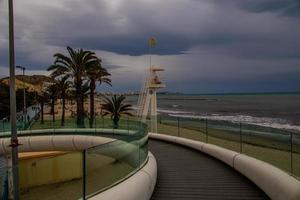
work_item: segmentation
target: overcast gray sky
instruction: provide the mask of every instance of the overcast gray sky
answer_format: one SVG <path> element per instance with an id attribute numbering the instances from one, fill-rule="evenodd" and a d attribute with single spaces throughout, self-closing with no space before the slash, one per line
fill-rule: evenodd
<path id="1" fill-rule="evenodd" d="M 168 85 L 167 90 L 172 91 L 200 93 L 233 92 L 293 91 L 300 91 L 300 0 L 53 0 L 49 1 L 33 0 L 15 0 L 15 10 L 16 64 L 27 66 L 29 73 L 45 73 L 45 69 L 53 62 L 53 54 L 57 52 L 65 52 L 65 47 L 83 48 L 95 51 L 103 60 L 104 64 L 112 74 L 113 86 L 111 90 L 119 91 L 139 90 L 148 64 L 148 54 L 147 39 L 151 36 L 156 36 L 158 43 L 154 51 L 153 62 L 160 66 L 165 66 L 166 72 L 162 75 Z M 7 75 L 8 55 L 8 33 L 7 0 L 0 0 L 0 54 L 1 76 Z"/>

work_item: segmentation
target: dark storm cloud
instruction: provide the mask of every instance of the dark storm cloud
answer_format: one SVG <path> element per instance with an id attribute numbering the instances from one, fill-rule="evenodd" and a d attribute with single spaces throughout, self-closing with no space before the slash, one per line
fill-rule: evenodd
<path id="1" fill-rule="evenodd" d="M 148 61 L 148 55 L 147 39 L 151 36 L 155 36 L 158 41 L 157 47 L 153 50 L 155 63 L 166 66 L 168 75 L 166 78 L 171 90 L 182 88 L 192 91 L 226 89 L 238 90 L 238 85 L 251 85 L 250 89 L 261 89 L 260 85 L 264 85 L 270 89 L 294 88 L 300 84 L 300 79 L 294 78 L 296 74 L 300 74 L 300 5 L 300 0 L 163 0 L 55 0 L 49 1 L 28 0 L 15 2 L 16 38 L 16 62 L 28 66 L 33 70 L 44 69 L 53 62 L 53 54 L 57 52 L 65 52 L 65 46 L 79 47 L 96 51 L 99 56 L 103 58 L 105 66 L 112 71 L 114 82 L 124 89 L 135 85 L 139 86 L 140 82 L 136 81 L 137 73 L 139 79 Z M 7 1 L 0 0 L 0 65 L 7 66 Z M 280 78 L 281 73 L 286 78 Z M 277 86 L 281 83 L 282 87 Z"/>
<path id="2" fill-rule="evenodd" d="M 236 3 L 241 5 L 242 8 L 247 10 L 251 12 L 261 13 L 262 12 L 275 12 L 289 16 L 296 16 L 300 17 L 300 1 L 298 0 L 246 0 L 244 1 L 236 1 Z"/>
<path id="3" fill-rule="evenodd" d="M 299 32 L 300 28 L 296 27 L 299 20 L 294 21 L 270 15 L 264 15 L 266 11 L 275 12 L 290 9 L 297 9 L 300 1 L 292 0 L 238 0 L 216 1 L 203 0 L 193 1 L 176 1 L 172 4 L 168 1 L 157 3 L 149 1 L 113 1 L 116 5 L 111 5 L 106 1 L 89 0 L 84 6 L 87 8 L 82 9 L 82 1 L 60 1 L 61 6 L 53 4 L 47 5 L 40 4 L 32 5 L 32 12 L 16 9 L 17 38 L 21 41 L 25 38 L 32 40 L 39 40 L 47 45 L 64 46 L 68 45 L 114 52 L 121 54 L 140 55 L 148 53 L 146 42 L 148 37 L 152 35 L 157 36 L 160 48 L 156 49 L 155 53 L 164 55 L 173 54 L 179 54 L 195 46 L 204 45 L 229 45 L 246 42 L 257 43 L 264 41 L 265 45 L 271 44 L 278 40 L 290 42 L 289 38 L 294 37 L 295 42 L 299 41 L 299 36 L 290 36 L 291 32 Z M 18 16 L 18 13 L 28 14 L 28 16 Z M 263 57 L 263 52 L 256 51 Z M 28 1 L 27 5 L 31 3 L 36 1 Z M 286 57 L 291 57 L 288 52 Z"/>
<path id="4" fill-rule="evenodd" d="M 300 28 L 296 25 L 300 23 L 299 19 L 287 19 L 282 16 L 278 16 L 276 12 L 290 8 L 297 8 L 297 1 L 274 1 L 264 0 L 238 1 L 234 0 L 232 4 L 217 3 L 213 4 L 208 1 L 200 1 L 193 3 L 187 0 L 185 6 L 179 9 L 174 5 L 167 5 L 167 2 L 156 8 L 147 7 L 145 1 L 134 1 L 135 4 L 120 4 L 121 9 L 117 10 L 119 15 L 114 16 L 106 10 L 107 8 L 103 2 L 95 5 L 98 14 L 86 16 L 84 12 L 75 16 L 71 17 L 62 10 L 63 16 L 58 17 L 49 22 L 46 22 L 44 31 L 48 33 L 48 37 L 43 38 L 47 44 L 54 45 L 71 45 L 88 48 L 104 50 L 121 54 L 138 55 L 142 55 L 148 53 L 148 49 L 146 43 L 149 36 L 154 35 L 158 37 L 159 47 L 154 52 L 161 55 L 179 54 L 196 46 L 206 45 L 210 46 L 221 45 L 225 47 L 229 44 L 229 47 L 236 44 L 245 45 L 243 50 L 247 48 L 247 44 L 251 44 L 251 46 L 265 46 L 262 48 L 256 48 L 254 52 L 250 46 L 249 57 L 262 57 L 265 55 L 267 59 L 272 55 L 278 58 L 278 51 L 273 44 L 278 43 L 284 49 L 289 48 L 284 54 L 280 54 L 280 57 L 295 57 L 293 51 L 299 47 L 300 38 L 299 34 Z M 63 26 L 56 23 L 63 18 Z M 261 8 L 260 12 L 253 8 Z M 239 52 L 241 49 L 235 49 Z"/>

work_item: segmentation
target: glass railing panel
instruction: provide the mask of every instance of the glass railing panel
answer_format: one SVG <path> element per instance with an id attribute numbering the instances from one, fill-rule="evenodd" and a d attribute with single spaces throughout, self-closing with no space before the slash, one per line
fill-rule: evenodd
<path id="1" fill-rule="evenodd" d="M 148 125 L 142 122 L 137 122 L 137 123 L 140 128 L 139 130 L 143 136 L 147 136 L 149 132 L 148 129 L 149 131 Z"/>
<path id="2" fill-rule="evenodd" d="M 241 151 L 241 134 L 240 123 L 236 123 L 225 121 L 218 121 L 208 120 L 207 123 L 207 139 L 208 143 L 214 144 L 228 149 L 231 150 L 239 152 Z"/>
<path id="3" fill-rule="evenodd" d="M 113 129 L 113 122 L 110 118 L 106 117 L 98 117 L 96 120 L 96 124 L 97 128 L 104 129 Z"/>
<path id="4" fill-rule="evenodd" d="M 56 126 L 63 129 L 72 129 L 77 128 L 76 117 L 65 117 L 64 123 L 62 123 L 62 121 L 61 116 L 58 120 L 58 124 Z"/>
<path id="5" fill-rule="evenodd" d="M 43 121 L 39 119 L 32 123 L 30 130 L 35 130 L 50 129 L 54 129 L 54 124 L 52 120 L 48 117 L 44 116 L 44 120 Z"/>
<path id="6" fill-rule="evenodd" d="M 149 121 L 147 121 L 144 123 L 140 121 L 129 121 L 129 135 L 130 137 L 134 135 L 138 135 L 138 137 L 142 137 L 148 133 L 148 129 L 147 122 Z"/>
<path id="7" fill-rule="evenodd" d="M 108 144 L 95 147 L 87 150 L 85 162 L 82 161 L 83 157 L 83 153 L 67 153 L 63 152 L 59 155 L 37 157 L 33 156 L 28 159 L 20 159 L 20 163 L 19 167 L 20 177 L 21 199 L 48 199 L 78 199 L 82 197 L 83 191 L 83 164 L 86 163 L 86 168 L 85 172 L 87 193 L 89 195 L 99 192 L 125 178 L 135 171 L 146 161 L 148 154 L 148 136 L 147 125 L 139 121 L 130 120 L 123 116 L 116 126 L 110 118 L 100 117 L 95 120 L 93 128 L 78 126 L 76 117 L 66 117 L 63 126 L 61 123 L 61 116 L 56 116 L 54 122 L 51 116 L 44 116 L 44 121 L 42 124 L 39 118 L 34 122 L 31 125 L 26 131 L 22 129 L 18 130 L 21 136 L 25 134 L 36 134 L 40 135 L 59 134 L 72 134 L 91 135 L 98 134 L 97 128 L 101 129 L 102 135 L 119 140 Z M 61 169 L 73 171 L 76 170 L 81 174 L 71 180 L 61 180 Z M 84 126 L 89 126 L 89 119 L 85 117 Z M 58 164 L 53 167 L 53 162 Z M 62 174 L 67 175 L 68 171 Z M 73 157 L 75 160 L 67 157 Z M 43 179 L 44 183 L 40 180 Z M 99 173 L 100 175 L 94 174 Z"/>
<path id="8" fill-rule="evenodd" d="M 0 134 L 3 132 L 5 132 L 5 129 L 3 120 L 0 120 Z"/>
<path id="9" fill-rule="evenodd" d="M 139 168 L 140 159 L 139 146 L 139 142 L 137 141 L 128 142 L 124 141 L 115 141 L 100 146 L 91 148 L 86 151 L 86 192 L 87 196 L 91 196 L 96 194 L 117 183 L 122 180 L 128 176 L 137 169 Z"/>
<path id="10" fill-rule="evenodd" d="M 83 129 L 87 129 L 88 127 L 86 128 L 78 127 L 76 118 L 74 117 L 66 117 L 63 124 L 62 121 L 61 116 L 57 116 L 54 122 L 52 119 L 44 119 L 43 124 L 40 120 L 36 120 L 35 122 L 33 122 L 28 132 L 35 133 L 35 130 L 43 130 L 48 129 L 47 134 L 51 133 L 56 134 L 74 134 L 78 133 L 85 134 L 83 133 L 87 131 L 80 131 Z M 73 133 L 72 131 L 73 129 Z"/>
<path id="11" fill-rule="evenodd" d="M 5 133 L 4 123 L 1 119 L 0 122 L 0 135 L 3 135 L 4 131 Z"/>
<path id="12" fill-rule="evenodd" d="M 243 124 L 242 127 L 243 151 L 243 153 L 255 158 L 256 158 L 269 163 L 283 170 L 291 173 L 291 133 L 286 131 L 272 128 L 253 125 L 247 124 Z"/>
<path id="13" fill-rule="evenodd" d="M 139 152 L 140 156 L 139 157 L 140 166 L 142 167 L 141 165 L 147 160 L 148 156 L 148 137 L 146 134 L 144 137 L 140 139 L 139 144 L 139 149 L 140 147 Z"/>
<path id="14" fill-rule="evenodd" d="M 137 131 L 135 132 L 136 138 L 139 138 L 139 152 L 140 156 L 139 160 L 140 162 L 139 164 L 140 166 L 147 160 L 148 156 L 148 126 L 144 123 L 137 121 L 137 123 L 136 123 L 138 127 L 136 129 Z"/>
<path id="15" fill-rule="evenodd" d="M 145 122 L 145 124 L 146 124 L 148 128 L 148 132 L 151 132 L 151 120 L 147 118 Z"/>
<path id="16" fill-rule="evenodd" d="M 122 118 L 116 123 L 118 124 L 114 127 L 117 129 L 124 130 L 128 130 L 128 126 L 126 118 Z"/>
<path id="17" fill-rule="evenodd" d="M 138 124 L 139 122 L 132 119 L 128 117 L 126 120 L 126 128 L 128 131 L 128 135 L 131 135 L 137 131 L 139 127 Z"/>
<path id="18" fill-rule="evenodd" d="M 157 124 L 158 128 L 158 133 L 170 135 L 175 136 L 179 136 L 179 127 L 178 118 L 163 115 L 159 115 L 161 116 L 158 116 L 158 122 Z"/>
<path id="19" fill-rule="evenodd" d="M 2 137 L 9 134 L 10 128 L 10 123 L 4 120 L 2 122 L 1 120 L 0 126 L 1 124 L 0 131 L 0 136 Z"/>
<path id="20" fill-rule="evenodd" d="M 205 142 L 206 138 L 206 120 L 197 119 L 187 118 L 178 118 L 179 122 L 179 136 L 182 137 L 186 138 L 200 141 Z"/>
<path id="21" fill-rule="evenodd" d="M 122 118 L 117 122 L 113 122 L 111 119 L 111 123 L 110 121 L 112 127 L 111 130 L 112 128 L 112 133 L 114 138 L 121 140 L 125 140 L 129 137 L 128 132 L 128 120 L 127 122 L 126 118 Z"/>
<path id="22" fill-rule="evenodd" d="M 102 131 L 104 127 L 104 121 L 103 117 L 100 116 L 96 118 L 95 121 L 95 128 L 99 130 L 96 131 L 100 133 L 101 131 L 102 133 Z"/>
<path id="23" fill-rule="evenodd" d="M 73 200 L 82 198 L 83 178 L 82 180 L 83 172 L 82 168 L 83 160 L 82 152 L 33 152 L 29 153 L 21 153 L 19 161 L 19 175 L 20 199 L 56 199 L 60 200 L 75 199 Z"/>
<path id="24" fill-rule="evenodd" d="M 4 120 L 0 120 L 0 135 L 4 135 L 6 133 L 10 131 L 10 122 L 6 119 L 2 119 Z"/>
<path id="25" fill-rule="evenodd" d="M 8 180 L 8 176 L 10 169 L 7 167 L 6 160 L 4 157 L 0 157 L 0 199 L 6 200 L 7 198 L 8 200 L 8 186 L 9 188 Z"/>
<path id="26" fill-rule="evenodd" d="M 16 114 L 16 122 L 17 134 L 19 135 L 23 135 L 27 133 L 26 131 L 24 134 L 24 130 L 26 130 L 26 126 L 27 122 L 26 124 L 27 120 L 26 115 L 23 114 L 23 112 L 20 112 Z"/>
<path id="27" fill-rule="evenodd" d="M 292 143 L 293 147 L 292 162 L 292 173 L 299 178 L 300 178 L 300 134 L 299 132 L 297 133 L 293 133 L 293 145 Z"/>

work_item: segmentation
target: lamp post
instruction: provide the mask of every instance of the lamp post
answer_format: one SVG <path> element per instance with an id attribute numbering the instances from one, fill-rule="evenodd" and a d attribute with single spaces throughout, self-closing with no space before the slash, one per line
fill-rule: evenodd
<path id="1" fill-rule="evenodd" d="M 26 68 L 21 66 L 17 66 L 15 67 L 21 70 L 22 70 L 23 78 L 22 76 L 23 88 L 23 120 L 26 126 L 27 118 L 27 113 L 26 98 L 26 88 L 24 80 L 25 74 L 25 72 Z"/>
<path id="2" fill-rule="evenodd" d="M 12 163 L 13 185 L 13 195 L 15 200 L 19 200 L 19 182 L 18 161 L 18 145 L 19 145 L 17 136 L 16 119 L 16 104 L 15 83 L 15 60 L 14 39 L 14 25 L 13 4 L 13 0 L 8 0 L 9 12 L 9 57 L 10 79 L 10 111 L 11 133 L 11 143 L 10 145 L 12 149 Z"/>

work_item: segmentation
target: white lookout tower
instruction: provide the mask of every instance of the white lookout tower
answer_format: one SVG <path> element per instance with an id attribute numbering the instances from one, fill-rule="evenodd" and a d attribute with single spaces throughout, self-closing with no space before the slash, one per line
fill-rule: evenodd
<path id="1" fill-rule="evenodd" d="M 157 100 L 156 91 L 161 88 L 165 88 L 166 86 L 161 81 L 158 76 L 158 72 L 160 72 L 164 71 L 164 69 L 151 65 L 151 48 L 155 46 L 156 42 L 155 38 L 151 37 L 149 40 L 150 58 L 150 65 L 149 69 L 147 73 L 147 77 L 144 85 L 140 93 L 138 103 L 138 111 L 137 113 L 138 117 L 141 117 L 142 121 L 146 123 L 147 117 L 150 113 L 150 118 L 151 124 L 150 128 L 151 132 L 157 132 Z"/>

